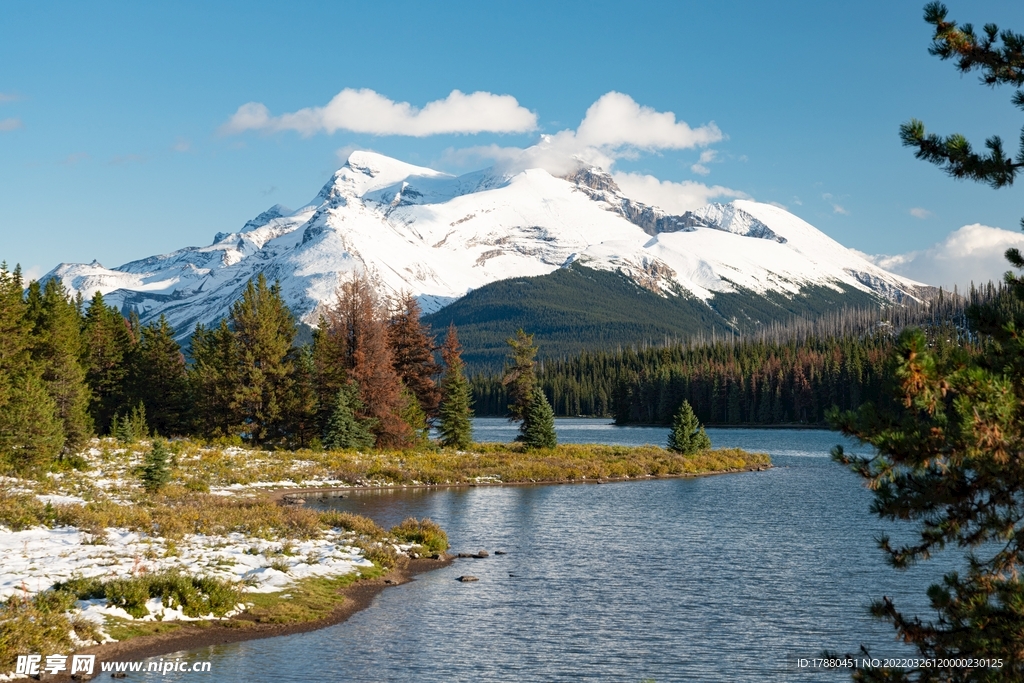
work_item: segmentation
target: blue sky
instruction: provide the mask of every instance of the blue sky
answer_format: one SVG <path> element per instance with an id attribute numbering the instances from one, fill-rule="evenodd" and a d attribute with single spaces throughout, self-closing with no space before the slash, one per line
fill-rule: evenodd
<path id="1" fill-rule="evenodd" d="M 90 3 L 8 2 L 2 10 L 5 30 L 0 53 L 0 257 L 40 274 L 60 262 L 98 260 L 108 266 L 193 244 L 208 244 L 216 232 L 234 230 L 275 202 L 295 207 L 312 198 L 351 148 L 371 149 L 414 163 L 459 173 L 491 163 L 459 150 L 490 146 L 529 148 L 542 135 L 577 128 L 590 106 L 612 90 L 701 131 L 713 123 L 722 134 L 717 142 L 680 149 L 652 148 L 614 159 L 617 172 L 716 186 L 783 205 L 846 245 L 876 255 L 928 250 L 956 230 L 972 222 L 1014 230 L 1024 210 L 1019 187 L 999 190 L 951 180 L 899 145 L 898 124 L 916 116 L 938 133 L 963 132 L 977 144 L 996 132 L 1014 148 L 1024 116 L 1010 104 L 1010 90 L 991 90 L 927 53 L 931 29 L 921 20 L 923 2 L 588 2 L 553 3 L 386 2 Z M 241 105 L 260 102 L 272 116 L 323 106 L 345 89 L 370 89 L 387 99 L 421 107 L 457 91 L 508 95 L 537 122 L 528 132 L 409 135 L 259 129 L 228 133 L 226 127 Z M 1024 4 L 979 1 L 949 2 L 952 19 L 1024 30 Z"/>

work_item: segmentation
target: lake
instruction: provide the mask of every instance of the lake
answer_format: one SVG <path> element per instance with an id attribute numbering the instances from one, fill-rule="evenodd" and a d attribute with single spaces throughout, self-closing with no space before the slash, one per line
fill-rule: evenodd
<path id="1" fill-rule="evenodd" d="M 464 559 L 382 593 L 369 608 L 341 624 L 311 633 L 205 648 L 180 655 L 191 660 L 211 660 L 216 681 L 644 681 L 850 680 L 848 673 L 798 668 L 797 659 L 817 657 L 825 648 L 856 655 L 862 642 L 877 656 L 908 655 L 910 650 L 894 641 L 893 628 L 868 616 L 869 601 L 889 594 L 899 606 L 929 617 L 924 591 L 956 558 L 942 557 L 902 573 L 887 567 L 874 539 L 883 533 L 905 538 L 910 528 L 883 523 L 867 512 L 871 497 L 857 477 L 829 459 L 828 450 L 843 439 L 837 434 L 821 430 L 708 429 L 713 445 L 771 453 L 775 467 L 768 471 L 685 479 L 647 480 L 621 483 L 359 492 L 318 504 L 364 514 L 389 527 L 407 516 L 430 517 L 447 529 L 454 552 L 490 550 L 488 559 Z M 665 443 L 668 429 L 645 427 L 618 428 L 603 420 L 557 420 L 560 441 L 623 444 Z M 477 440 L 511 440 L 516 428 L 501 419 L 479 419 L 474 422 Z M 149 675 L 142 680 L 190 680 L 190 674 Z M 455 578 L 471 573 L 481 581 L 464 585 Z"/>

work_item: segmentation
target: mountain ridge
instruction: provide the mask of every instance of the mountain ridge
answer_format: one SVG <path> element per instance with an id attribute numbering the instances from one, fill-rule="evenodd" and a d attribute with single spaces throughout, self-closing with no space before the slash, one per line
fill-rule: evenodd
<path id="1" fill-rule="evenodd" d="M 807 287 L 825 287 L 837 292 L 856 291 L 890 301 L 925 298 L 930 288 L 879 268 L 790 213 L 773 206 L 745 200 L 712 204 L 676 215 L 625 196 L 610 175 L 599 168 L 582 166 L 562 178 L 536 168 L 513 172 L 492 168 L 456 176 L 368 152 L 354 152 L 311 201 L 294 211 L 276 204 L 232 232 L 218 232 L 211 244 L 147 257 L 110 269 L 98 264 L 60 264 L 43 278 L 59 277 L 68 289 L 88 297 L 98 290 L 123 311 L 135 311 L 143 322 L 165 315 L 181 338 L 190 334 L 196 323 L 212 324 L 224 316 L 249 279 L 259 273 L 280 282 L 283 297 L 301 321 L 314 325 L 323 307 L 332 301 L 338 286 L 355 272 L 367 276 L 385 296 L 407 291 L 417 296 L 424 311 L 431 314 L 489 284 L 510 278 L 546 276 L 576 263 L 594 270 L 619 274 L 660 297 L 686 296 L 705 303 L 728 294 L 794 297 Z"/>

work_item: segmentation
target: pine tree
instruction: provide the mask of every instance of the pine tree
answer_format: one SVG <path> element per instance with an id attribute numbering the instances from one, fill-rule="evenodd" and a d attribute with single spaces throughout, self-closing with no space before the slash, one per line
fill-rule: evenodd
<path id="1" fill-rule="evenodd" d="M 158 439 L 153 442 L 151 449 L 145 456 L 141 477 L 145 490 L 150 493 L 156 493 L 170 481 L 170 465 L 169 458 L 170 454 L 163 440 Z"/>
<path id="2" fill-rule="evenodd" d="M 1024 681 L 1024 508 L 1024 353 L 1019 336 L 1024 283 L 1019 276 L 1007 275 L 1017 307 L 990 302 L 972 307 L 968 317 L 985 346 L 982 354 L 972 355 L 934 343 L 919 330 L 905 330 L 888 376 L 893 389 L 891 399 L 863 405 L 858 410 L 831 414 L 836 427 L 878 450 L 872 458 L 851 455 L 836 447 L 832 456 L 867 480 L 875 495 L 873 511 L 884 519 L 918 521 L 917 539 L 904 545 L 882 537 L 879 545 L 895 568 L 905 568 L 942 548 L 959 547 L 967 551 L 966 571 L 950 573 L 927 591 L 936 619 L 926 622 L 903 614 L 887 596 L 872 605 L 872 614 L 893 624 L 900 640 L 908 643 L 935 666 L 857 671 L 855 679 L 865 681 Z M 956 58 L 959 71 L 981 70 L 984 84 L 1024 86 L 1024 36 L 986 25 L 980 39 L 971 26 L 948 21 L 946 8 L 938 2 L 925 7 L 925 20 L 936 28 L 930 53 L 943 59 Z M 1024 143 L 1016 161 L 1004 155 L 999 137 L 987 139 L 988 155 L 977 155 L 963 136 L 927 135 L 921 122 L 914 119 L 900 129 L 904 144 L 918 148 L 917 156 L 941 166 L 950 176 L 984 182 L 995 188 L 1010 185 L 1024 163 Z M 958 659 L 1001 659 L 999 669 L 956 666 Z M 1024 268 L 1024 258 L 1013 248 L 1006 253 L 1011 265 Z M 1024 96 L 1018 89 L 1012 102 L 1024 109 Z"/>
<path id="3" fill-rule="evenodd" d="M 238 349 L 235 338 L 226 321 L 222 320 L 218 326 L 212 329 L 198 324 L 191 339 L 191 351 L 192 363 L 188 370 L 189 393 L 192 403 L 190 422 L 193 431 L 207 437 L 218 437 L 241 433 L 242 428 L 236 421 L 232 405 L 237 378 L 238 358 Z"/>
<path id="4" fill-rule="evenodd" d="M 241 425 L 251 441 L 260 445 L 283 434 L 282 419 L 285 413 L 291 388 L 294 355 L 292 347 L 296 332 L 294 318 L 281 297 L 279 284 L 268 287 L 263 273 L 249 281 L 240 299 L 230 307 L 229 322 L 237 349 L 237 366 L 231 369 L 236 381 L 231 404 L 236 424 Z"/>
<path id="5" fill-rule="evenodd" d="M 461 350 L 455 326 L 451 324 L 441 349 L 441 353 L 445 368 L 441 383 L 442 396 L 439 413 L 439 430 L 441 444 L 446 447 L 464 450 L 469 448 L 472 442 L 472 403 L 469 383 L 464 374 L 464 366 L 461 356 Z"/>
<path id="6" fill-rule="evenodd" d="M 406 294 L 399 299 L 395 312 L 391 316 L 388 328 L 388 337 L 394 362 L 394 367 L 402 382 L 414 395 L 426 417 L 431 418 L 435 416 L 440 402 L 440 392 L 434 378 L 442 370 L 434 359 L 435 342 L 428 326 L 420 322 L 421 311 L 415 298 L 410 294 Z"/>
<path id="7" fill-rule="evenodd" d="M 149 437 L 150 433 L 144 405 L 140 402 L 131 408 L 123 417 L 116 413 L 111 421 L 111 434 L 123 444 L 132 444 Z"/>
<path id="8" fill-rule="evenodd" d="M 359 386 L 353 381 L 342 386 L 337 393 L 333 411 L 323 435 L 323 444 L 325 449 L 363 449 L 372 448 L 375 443 L 372 419 L 358 417 L 365 407 L 359 399 Z"/>
<path id="9" fill-rule="evenodd" d="M 314 350 L 313 345 L 306 345 L 296 351 L 291 395 L 289 396 L 285 420 L 289 438 L 289 446 L 295 448 L 309 448 L 319 445 L 323 429 L 317 424 L 318 404 Z"/>
<path id="10" fill-rule="evenodd" d="M 86 373 L 80 362 L 82 350 L 81 323 L 79 312 L 60 280 L 52 277 L 41 290 L 38 282 L 33 282 L 29 288 L 27 314 L 32 324 L 32 356 L 39 368 L 44 385 L 55 404 L 57 417 L 62 422 L 65 439 L 60 456 L 76 453 L 92 435 L 92 422 L 88 412 L 90 393 L 86 381 Z"/>
<path id="11" fill-rule="evenodd" d="M 174 336 L 174 331 L 162 314 L 158 320 L 141 328 L 139 341 L 130 356 L 131 369 L 127 381 L 130 388 L 128 400 L 133 403 L 144 404 L 149 427 L 155 433 L 167 436 L 183 434 L 188 431 L 189 390 L 188 377 L 184 356 Z"/>
<path id="12" fill-rule="evenodd" d="M 389 344 L 386 315 L 368 281 L 357 277 L 341 286 L 336 304 L 328 311 L 327 318 L 331 337 L 339 350 L 343 351 L 348 376 L 358 384 L 360 400 L 364 406 L 359 417 L 371 419 L 378 448 L 404 448 L 412 443 L 413 431 L 401 416 L 407 405 L 402 395 L 403 385 L 394 368 L 393 358 Z"/>
<path id="13" fill-rule="evenodd" d="M 65 441 L 62 422 L 57 418 L 57 406 L 46 389 L 37 366 L 31 358 L 31 326 L 23 296 L 21 272 L 19 267 L 10 273 L 5 264 L 0 264 L 0 372 L 0 465 L 1 469 L 25 473 L 46 466 L 61 452 Z"/>
<path id="14" fill-rule="evenodd" d="M 339 390 L 349 381 L 348 372 L 351 368 L 350 337 L 348 329 L 338 320 L 329 321 L 326 315 L 322 315 L 314 332 L 311 352 L 312 372 L 312 380 L 315 404 L 315 422 L 318 432 L 323 432 L 333 412 L 335 398 Z"/>
<path id="15" fill-rule="evenodd" d="M 86 380 L 91 392 L 90 414 L 96 430 L 101 434 L 109 433 L 111 420 L 115 413 L 124 412 L 130 403 L 126 392 L 129 367 L 128 360 L 136 342 L 133 331 L 127 321 L 114 309 L 107 306 L 101 293 L 97 291 L 86 310 L 83 334 L 83 363 L 86 373 Z"/>
<path id="16" fill-rule="evenodd" d="M 688 402 L 684 400 L 674 417 L 667 445 L 669 450 L 686 455 L 692 455 L 703 450 L 711 449 L 711 442 Z"/>
<path id="17" fill-rule="evenodd" d="M 554 414 L 549 402 L 540 387 L 535 386 L 530 402 L 525 412 L 518 439 L 529 449 L 546 448 L 553 448 L 558 444 L 554 424 Z"/>
<path id="18" fill-rule="evenodd" d="M 509 400 L 508 410 L 510 421 L 524 421 L 527 410 L 533 401 L 534 389 L 536 381 L 535 374 L 535 359 L 538 349 L 533 342 L 533 335 L 527 334 L 520 328 L 513 337 L 506 342 L 510 348 L 505 372 L 502 383 L 506 388 Z"/>

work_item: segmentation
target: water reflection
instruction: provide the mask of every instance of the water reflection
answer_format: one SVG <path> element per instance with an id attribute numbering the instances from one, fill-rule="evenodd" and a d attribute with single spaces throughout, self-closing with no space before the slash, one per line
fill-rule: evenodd
<path id="1" fill-rule="evenodd" d="M 825 648 L 854 652 L 862 642 L 874 644 L 879 655 L 907 653 L 894 642 L 891 628 L 868 618 L 866 604 L 885 593 L 924 612 L 923 582 L 940 575 L 943 565 L 930 563 L 903 574 L 885 567 L 873 539 L 890 528 L 868 514 L 869 495 L 854 476 L 826 458 L 838 435 L 820 431 L 708 430 L 716 446 L 737 446 L 771 453 L 777 466 L 771 471 L 701 478 L 578 485 L 365 492 L 323 502 L 391 525 L 408 516 L 432 517 L 448 530 L 455 551 L 504 550 L 509 554 L 481 560 L 465 560 L 383 593 L 371 607 L 345 623 L 318 632 L 204 649 L 186 655 L 198 659 L 212 657 L 217 681 L 303 680 L 418 681 L 426 679 L 500 681 L 778 680 L 849 680 L 848 674 L 797 671 L 796 658 L 816 656 Z M 559 421 L 560 440 L 567 443 L 581 433 L 608 443 L 662 443 L 668 431 L 646 428 L 622 430 L 591 420 Z M 477 438 L 505 429 L 514 437 L 514 425 L 477 422 Z M 479 583 L 461 584 L 453 579 L 467 572 L 479 577 Z M 178 680 L 171 674 L 144 680 Z"/>

